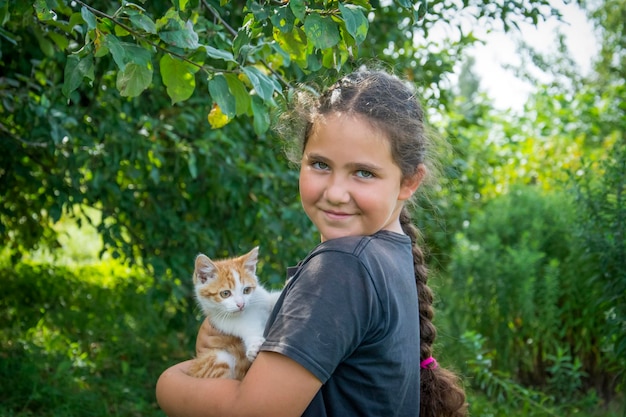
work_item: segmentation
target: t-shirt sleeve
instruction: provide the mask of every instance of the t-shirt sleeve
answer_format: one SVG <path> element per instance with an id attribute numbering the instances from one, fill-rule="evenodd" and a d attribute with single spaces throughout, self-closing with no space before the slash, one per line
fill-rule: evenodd
<path id="1" fill-rule="evenodd" d="M 371 336 L 372 325 L 380 314 L 379 300 L 367 270 L 356 256 L 341 252 L 328 251 L 319 253 L 311 258 L 301 267 L 288 288 L 275 320 L 268 329 L 265 342 L 261 350 L 277 352 L 293 359 L 315 375 L 322 383 L 326 382 L 337 366 L 355 350 L 364 339 Z"/>

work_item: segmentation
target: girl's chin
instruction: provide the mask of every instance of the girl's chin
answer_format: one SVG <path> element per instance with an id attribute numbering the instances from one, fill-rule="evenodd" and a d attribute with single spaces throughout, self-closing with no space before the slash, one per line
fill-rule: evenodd
<path id="1" fill-rule="evenodd" d="M 362 235 L 364 234 L 356 231 L 344 230 L 339 231 L 335 230 L 334 231 L 330 231 L 322 232 L 321 235 L 321 241 L 323 242 L 329 240 L 343 237 L 352 236 Z"/>

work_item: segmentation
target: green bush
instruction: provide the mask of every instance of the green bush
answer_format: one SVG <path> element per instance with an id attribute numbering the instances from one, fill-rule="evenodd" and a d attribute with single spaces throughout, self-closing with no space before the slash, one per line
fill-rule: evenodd
<path id="1" fill-rule="evenodd" d="M 546 195 L 533 186 L 515 188 L 510 194 L 494 199 L 468 226 L 463 234 L 459 234 L 449 271 L 449 280 L 440 290 L 446 320 L 450 333 L 457 334 L 472 331 L 482 336 L 493 367 L 499 374 L 529 389 L 543 391 L 552 404 L 575 410 L 594 390 L 605 400 L 610 400 L 615 390 L 615 366 L 618 359 L 610 353 L 609 326 L 606 307 L 597 302 L 603 287 L 584 273 L 580 246 L 574 238 L 574 204 L 562 195 Z M 465 371 L 471 374 L 471 362 L 465 361 Z M 458 351 L 465 347 L 446 347 Z M 481 390 L 482 383 L 475 380 Z"/>
<path id="2" fill-rule="evenodd" d="M 163 416 L 154 399 L 154 386 L 161 371 L 170 364 L 190 357 L 197 327 L 192 308 L 189 304 L 172 305 L 171 297 L 156 292 L 153 287 L 154 279 L 137 270 L 112 262 L 106 262 L 96 265 L 71 267 L 25 262 L 12 267 L 5 264 L 0 267 L 0 279 L 4 294 L 0 301 L 0 381 L 0 416 L 19 416 Z"/>
<path id="3" fill-rule="evenodd" d="M 617 137 L 615 142 L 595 169 L 591 162 L 585 166 L 586 176 L 572 176 L 576 201 L 579 208 L 576 219 L 577 229 L 577 238 L 586 249 L 584 254 L 587 273 L 596 284 L 602 286 L 602 294 L 596 303 L 604 305 L 608 311 L 607 316 L 611 325 L 609 330 L 613 345 L 614 354 L 622 360 L 620 365 L 622 381 L 626 384 L 626 310 L 626 137 Z M 602 175 L 593 175 L 597 171 Z"/>

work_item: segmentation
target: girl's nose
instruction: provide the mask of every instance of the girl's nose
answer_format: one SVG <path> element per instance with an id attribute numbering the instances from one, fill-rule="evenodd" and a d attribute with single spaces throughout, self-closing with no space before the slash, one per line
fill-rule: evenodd
<path id="1" fill-rule="evenodd" d="M 343 179 L 332 176 L 329 181 L 325 190 L 325 198 L 330 204 L 337 205 L 349 202 L 350 198 L 349 188 L 347 182 Z"/>

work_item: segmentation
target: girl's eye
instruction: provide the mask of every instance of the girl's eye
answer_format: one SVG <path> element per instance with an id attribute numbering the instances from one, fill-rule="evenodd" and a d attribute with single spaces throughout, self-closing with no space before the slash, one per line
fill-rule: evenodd
<path id="1" fill-rule="evenodd" d="M 246 287 L 243 289 L 243 293 L 246 294 L 250 294 L 252 291 L 252 287 Z"/>
<path id="2" fill-rule="evenodd" d="M 367 179 L 375 177 L 374 176 L 374 174 L 372 172 L 364 170 L 360 170 L 356 172 L 356 176 L 358 177 Z"/>
<path id="3" fill-rule="evenodd" d="M 313 162 L 312 161 L 311 166 L 315 169 L 322 170 L 326 170 L 329 168 L 327 164 L 323 162 L 317 161 Z"/>
<path id="4" fill-rule="evenodd" d="M 220 296 L 225 299 L 226 298 L 227 298 L 231 296 L 231 291 L 227 290 L 225 290 L 220 292 Z"/>

